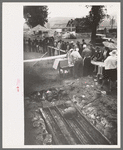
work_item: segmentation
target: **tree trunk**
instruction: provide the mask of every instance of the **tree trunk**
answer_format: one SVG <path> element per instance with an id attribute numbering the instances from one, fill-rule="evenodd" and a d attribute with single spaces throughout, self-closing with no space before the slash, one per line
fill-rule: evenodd
<path id="1" fill-rule="evenodd" d="M 96 32 L 97 26 L 94 22 L 92 29 L 91 40 L 93 46 L 95 46 L 96 42 L 95 44 L 96 40 Z"/>

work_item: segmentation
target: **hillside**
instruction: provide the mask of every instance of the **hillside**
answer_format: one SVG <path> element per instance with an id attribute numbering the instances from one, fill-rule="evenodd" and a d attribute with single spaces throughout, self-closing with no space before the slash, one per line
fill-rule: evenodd
<path id="1" fill-rule="evenodd" d="M 48 18 L 48 22 L 50 25 L 50 27 L 52 27 L 56 24 L 63 24 L 67 23 L 70 19 L 74 19 L 73 18 L 67 17 L 55 17 L 53 18 Z"/>

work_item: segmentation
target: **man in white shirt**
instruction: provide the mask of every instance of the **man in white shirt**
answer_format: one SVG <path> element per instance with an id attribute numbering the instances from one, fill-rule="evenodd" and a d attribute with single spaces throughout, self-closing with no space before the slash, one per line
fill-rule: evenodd
<path id="1" fill-rule="evenodd" d="M 108 56 L 104 62 L 105 67 L 104 72 L 104 77 L 103 80 L 104 78 L 102 85 L 102 89 L 103 87 L 103 86 L 106 80 L 109 79 L 110 81 L 109 86 L 109 90 L 110 92 L 112 87 L 112 83 L 114 83 L 117 79 L 117 50 L 114 50 L 108 54 L 111 56 Z"/>
<path id="2" fill-rule="evenodd" d="M 77 49 L 75 50 L 79 52 L 79 49 L 76 43 L 74 46 L 75 49 Z"/>
<path id="3" fill-rule="evenodd" d="M 112 56 L 108 56 L 106 60 L 104 62 L 105 66 L 105 70 L 116 69 L 117 67 L 117 57 L 115 53 L 117 53 L 115 51 L 117 50 L 113 50 L 112 53 L 108 53 Z"/>
<path id="4" fill-rule="evenodd" d="M 83 60 L 81 56 L 78 51 L 74 48 L 71 54 L 70 55 L 72 63 L 74 64 L 73 73 L 74 78 L 79 77 L 77 76 L 82 76 L 83 74 Z"/>

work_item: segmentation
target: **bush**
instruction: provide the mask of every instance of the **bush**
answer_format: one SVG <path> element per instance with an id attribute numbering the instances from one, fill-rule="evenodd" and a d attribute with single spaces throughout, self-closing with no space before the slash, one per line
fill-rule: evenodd
<path id="1" fill-rule="evenodd" d="M 109 33 L 117 33 L 117 29 L 109 29 Z"/>

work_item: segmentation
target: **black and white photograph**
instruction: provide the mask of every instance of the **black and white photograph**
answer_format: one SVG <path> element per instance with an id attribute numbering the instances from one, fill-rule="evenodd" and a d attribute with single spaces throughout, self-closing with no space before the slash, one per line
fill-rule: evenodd
<path id="1" fill-rule="evenodd" d="M 22 91 L 21 98 L 23 105 L 22 109 L 23 113 L 23 146 L 36 146 L 50 148 L 52 147 L 63 148 L 71 146 L 71 148 L 88 148 L 90 145 L 90 148 L 114 148 L 120 145 L 120 92 L 120 65 L 120 23 L 120 2 L 107 2 L 109 3 L 95 2 L 79 2 L 73 3 L 67 2 L 41 3 L 23 3 L 21 10 L 22 29 L 23 31 L 22 36 L 21 60 L 23 81 L 17 76 L 15 90 L 18 95 Z"/>

